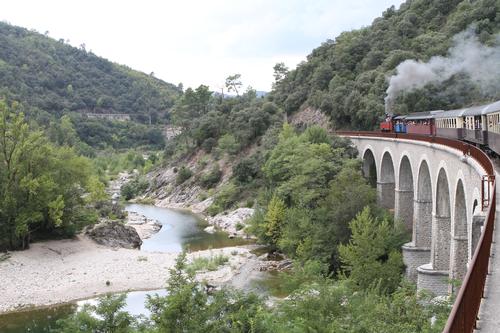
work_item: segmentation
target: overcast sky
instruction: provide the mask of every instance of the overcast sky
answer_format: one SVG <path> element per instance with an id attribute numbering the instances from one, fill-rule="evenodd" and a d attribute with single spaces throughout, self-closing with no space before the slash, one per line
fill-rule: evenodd
<path id="1" fill-rule="evenodd" d="M 69 40 L 71 45 L 78 46 L 84 42 L 87 49 L 110 60 L 147 73 L 154 72 L 156 77 L 175 84 L 182 82 L 185 87 L 207 84 L 214 90 L 223 85 L 226 76 L 241 72 L 243 83 L 259 90 L 270 90 L 273 79 L 272 68 L 276 62 L 284 62 L 292 69 L 314 49 L 327 39 L 334 39 L 340 32 L 368 25 L 388 7 L 394 4 L 397 9 L 403 0 L 202 0 L 156 1 L 150 0 L 134 1 L 88 0 L 84 1 L 56 0 L 1 0 L 0 20 L 49 34 L 52 38 Z"/>

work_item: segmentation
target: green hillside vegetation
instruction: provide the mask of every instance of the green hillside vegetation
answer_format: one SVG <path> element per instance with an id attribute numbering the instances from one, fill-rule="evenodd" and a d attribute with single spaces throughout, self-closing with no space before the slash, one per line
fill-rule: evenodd
<path id="1" fill-rule="evenodd" d="M 164 82 L 154 77 L 111 62 L 86 50 L 83 45 L 79 48 L 72 47 L 61 40 L 57 41 L 39 33 L 0 22 L 0 98 L 21 103 L 20 108 L 30 119 L 47 131 L 50 138 L 65 125 L 60 121 L 63 115 L 69 116 L 80 140 L 89 147 L 80 146 L 82 153 L 92 156 L 92 149 L 116 148 L 118 149 L 145 146 L 152 148 L 163 148 L 164 140 L 160 125 L 169 122 L 169 110 L 180 93 L 180 88 L 169 83 Z M 124 122 L 104 119 L 87 118 L 84 113 L 119 113 L 130 114 L 131 121 Z"/>
<path id="2" fill-rule="evenodd" d="M 500 2 L 496 0 L 407 0 L 398 10 L 393 7 L 388 9 L 368 27 L 342 33 L 333 40 L 328 40 L 316 49 L 295 69 L 288 72 L 284 65 L 277 66 L 277 81 L 270 97 L 290 115 L 305 106 L 312 106 L 320 109 L 331 117 L 335 128 L 354 129 L 373 129 L 384 112 L 384 102 L 385 92 L 388 86 L 386 77 L 393 74 L 396 66 L 406 59 L 415 59 L 426 61 L 436 55 L 445 55 L 452 42 L 452 37 L 471 26 L 482 43 L 490 44 L 499 43 L 495 35 L 500 31 Z M 439 109 L 452 109 L 492 99 L 500 99 L 500 89 L 492 94 L 483 94 L 477 86 L 467 77 L 457 75 L 439 85 L 430 85 L 415 91 L 403 94 L 396 100 L 394 111 L 400 113 Z"/>
<path id="3" fill-rule="evenodd" d="M 100 181 L 90 160 L 76 154 L 74 150 L 66 145 L 60 146 L 50 143 L 43 132 L 29 127 L 24 118 L 24 114 L 18 112 L 16 104 L 10 106 L 0 100 L 0 182 L 0 251 L 8 249 L 23 249 L 28 247 L 30 242 L 37 239 L 72 236 L 84 226 L 96 222 L 98 218 L 98 205 L 102 206 L 107 199 L 103 185 Z"/>
<path id="4" fill-rule="evenodd" d="M 165 116 L 166 111 L 170 108 L 179 92 L 177 87 L 154 77 L 111 62 L 86 50 L 83 45 L 79 48 L 72 47 L 61 40 L 57 41 L 39 33 L 0 22 L 0 91 L 0 95 L 23 103 L 30 107 L 61 115 L 69 111 L 105 113 L 120 113 L 133 114 L 145 121 L 150 114 L 154 120 Z"/>

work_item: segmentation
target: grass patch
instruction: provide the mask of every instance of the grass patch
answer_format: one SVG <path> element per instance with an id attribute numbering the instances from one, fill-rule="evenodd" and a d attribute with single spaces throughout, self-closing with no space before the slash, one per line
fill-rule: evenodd
<path id="1" fill-rule="evenodd" d="M 141 204 L 150 205 L 154 205 L 155 203 L 155 199 L 151 198 L 147 198 L 147 197 L 145 198 L 141 198 L 136 200 L 136 203 Z"/>
<path id="2" fill-rule="evenodd" d="M 189 273 L 195 273 L 202 270 L 213 271 L 217 270 L 221 266 L 228 262 L 229 258 L 223 254 L 219 254 L 214 256 L 208 257 L 199 257 L 194 259 L 191 263 L 187 265 L 186 270 Z"/>

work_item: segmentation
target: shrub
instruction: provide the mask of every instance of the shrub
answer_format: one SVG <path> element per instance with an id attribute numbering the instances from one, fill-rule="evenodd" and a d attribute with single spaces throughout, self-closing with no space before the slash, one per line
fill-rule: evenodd
<path id="1" fill-rule="evenodd" d="M 240 144 L 239 144 L 234 136 L 230 134 L 225 134 L 225 135 L 218 139 L 218 146 L 222 151 L 232 155 L 237 154 L 240 148 Z"/>
<path id="2" fill-rule="evenodd" d="M 251 157 L 252 158 L 244 158 L 233 167 L 233 174 L 237 181 L 241 183 L 247 183 L 257 176 L 259 169 L 258 163 L 255 158 Z"/>
<path id="3" fill-rule="evenodd" d="M 217 142 L 215 138 L 210 137 L 203 141 L 201 147 L 206 153 L 210 153 L 215 146 L 216 146 Z"/>
<path id="4" fill-rule="evenodd" d="M 125 184 L 121 186 L 121 193 L 122 197 L 126 200 L 129 200 L 144 192 L 148 187 L 149 186 L 149 182 L 147 180 L 140 177 L 137 177 Z"/>
<path id="5" fill-rule="evenodd" d="M 200 181 L 201 186 L 208 189 L 213 187 L 219 182 L 222 177 L 222 172 L 220 169 L 218 164 L 215 164 L 210 172 L 206 173 L 201 176 Z"/>
<path id="6" fill-rule="evenodd" d="M 183 166 L 178 171 L 178 173 L 176 179 L 176 184 L 179 185 L 183 183 L 190 178 L 193 174 L 193 173 L 190 169 Z"/>
<path id="7" fill-rule="evenodd" d="M 190 274 L 194 274 L 195 272 L 203 270 L 214 271 L 229 261 L 228 257 L 222 254 L 219 254 L 214 256 L 208 257 L 200 257 L 193 259 L 192 263 L 188 264 L 186 268 L 186 272 Z"/>

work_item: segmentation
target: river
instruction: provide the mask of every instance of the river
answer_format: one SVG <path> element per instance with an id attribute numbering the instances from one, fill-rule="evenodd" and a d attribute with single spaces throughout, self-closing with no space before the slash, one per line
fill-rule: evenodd
<path id="1" fill-rule="evenodd" d="M 152 219 L 158 220 L 162 225 L 160 231 L 144 241 L 141 247 L 140 251 L 173 252 L 181 252 L 184 248 L 188 251 L 198 251 L 213 248 L 218 248 L 248 244 L 249 242 L 239 238 L 229 239 L 227 233 L 217 232 L 213 234 L 207 233 L 203 229 L 206 225 L 203 220 L 188 212 L 157 207 L 151 205 L 131 204 L 126 206 L 126 211 L 133 211 Z M 23 333 L 27 332 L 40 333 L 48 332 L 54 327 L 57 320 L 68 316 L 76 312 L 78 307 L 87 302 L 95 302 L 95 298 L 83 301 L 12 313 L 0 315 L 0 333 Z M 148 313 L 144 306 L 147 294 L 165 294 L 164 289 L 154 291 L 136 291 L 127 293 L 126 305 L 125 310 L 134 315 L 142 314 L 147 315 Z"/>

